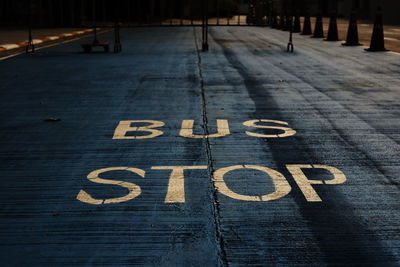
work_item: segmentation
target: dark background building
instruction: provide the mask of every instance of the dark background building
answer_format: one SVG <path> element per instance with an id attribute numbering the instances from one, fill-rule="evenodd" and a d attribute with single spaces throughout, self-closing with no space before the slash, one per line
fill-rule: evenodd
<path id="1" fill-rule="evenodd" d="M 400 25 L 400 0 L 355 0 L 354 2 L 359 13 L 360 18 L 365 19 L 373 19 L 375 15 L 376 9 L 379 6 L 381 6 L 383 11 L 384 17 L 384 22 L 387 24 Z M 341 0 L 339 3 L 339 8 L 340 13 L 347 17 L 350 12 L 354 1 L 347 0 Z"/>
<path id="2" fill-rule="evenodd" d="M 78 26 L 95 20 L 98 22 L 133 22 L 148 23 L 170 18 L 191 18 L 198 19 L 201 15 L 201 11 L 202 1 L 194 0 L 0 0 L 0 22 L 2 26 L 10 26 L 25 25 L 30 17 L 34 25 L 39 26 Z M 216 15 L 217 11 L 220 16 L 226 16 L 235 14 L 241 5 L 245 5 L 249 2 L 245 0 L 209 0 L 209 11 L 210 15 Z"/>
<path id="3" fill-rule="evenodd" d="M 0 25 L 5 27 L 24 26 L 31 19 L 33 26 L 40 27 L 58 27 L 79 26 L 96 21 L 100 23 L 126 22 L 143 23 L 155 23 L 170 18 L 192 18 L 197 19 L 201 17 L 202 0 L 0 0 Z M 349 15 L 352 5 L 356 6 L 359 10 L 360 18 L 373 20 L 377 5 L 383 6 L 385 24 L 400 24 L 400 17 L 398 13 L 400 9 L 400 0 L 289 0 L 209 0 L 209 16 L 229 16 L 240 13 L 245 15 L 250 9 L 242 8 L 251 5 L 257 6 L 263 6 L 263 11 L 258 8 L 255 12 L 267 13 L 265 7 L 272 7 L 277 10 L 293 5 L 303 14 L 307 11 L 314 15 L 317 11 L 318 3 L 320 2 L 324 15 L 329 16 L 336 1 L 338 5 L 339 15 L 345 17 Z"/>
<path id="4" fill-rule="evenodd" d="M 350 15 L 352 7 L 356 8 L 360 17 L 358 18 L 372 21 L 375 16 L 376 10 L 378 6 L 382 7 L 384 16 L 384 23 L 389 24 L 400 25 L 400 18 L 399 14 L 400 8 L 400 0 L 273 0 L 273 2 L 276 6 L 281 7 L 292 4 L 293 5 L 299 7 L 303 14 L 305 11 L 305 7 L 312 14 L 316 14 L 320 5 L 324 16 L 329 16 L 336 5 L 338 9 L 338 13 L 340 17 L 347 17 Z"/>

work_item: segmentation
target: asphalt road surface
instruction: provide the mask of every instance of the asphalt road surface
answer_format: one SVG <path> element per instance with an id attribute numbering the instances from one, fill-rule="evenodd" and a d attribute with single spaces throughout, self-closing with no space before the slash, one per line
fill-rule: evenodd
<path id="1" fill-rule="evenodd" d="M 0 61 L 1 138 L 0 153 L 0 261 L 2 266 L 71 266 L 75 265 L 126 266 L 400 266 L 400 206 L 399 202 L 400 140 L 400 55 L 395 53 L 369 53 L 358 47 L 348 47 L 303 36 L 295 36 L 295 53 L 285 53 L 289 33 L 265 28 L 212 28 L 210 32 L 210 52 L 199 52 L 201 31 L 189 28 L 126 29 L 122 31 L 123 52 L 119 54 L 79 53 L 81 40 Z M 101 40 L 112 40 L 112 32 L 101 36 Z"/>

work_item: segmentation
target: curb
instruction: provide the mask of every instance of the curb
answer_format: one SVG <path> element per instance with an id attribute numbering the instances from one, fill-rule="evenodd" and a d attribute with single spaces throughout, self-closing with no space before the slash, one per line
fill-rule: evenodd
<path id="1" fill-rule="evenodd" d="M 93 32 L 93 29 L 85 29 L 85 30 L 70 32 L 72 33 L 64 33 L 57 35 L 44 37 L 39 39 L 33 39 L 32 41 L 34 45 L 40 45 L 38 46 L 46 45 L 50 43 L 56 43 L 56 42 L 68 39 L 73 39 L 82 36 L 82 37 L 88 34 L 89 33 Z M 21 48 L 26 48 L 28 44 L 28 40 L 17 43 L 11 44 L 0 44 L 0 58 L 4 52 L 6 55 L 15 51 L 21 50 Z M 98 31 L 101 28 L 97 28 Z M 98 32 L 101 33 L 103 32 Z"/>

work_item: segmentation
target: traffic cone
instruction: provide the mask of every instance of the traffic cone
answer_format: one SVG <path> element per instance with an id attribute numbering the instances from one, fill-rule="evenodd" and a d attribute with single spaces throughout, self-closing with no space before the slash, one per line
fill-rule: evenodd
<path id="1" fill-rule="evenodd" d="M 120 29 L 118 24 L 116 24 L 114 28 L 114 35 L 115 39 L 114 48 L 114 53 L 118 53 L 122 51 L 122 48 L 120 38 Z"/>
<path id="2" fill-rule="evenodd" d="M 357 46 L 361 45 L 359 42 L 358 32 L 357 19 L 357 13 L 355 9 L 352 9 L 352 12 L 350 17 L 348 29 L 347 34 L 346 42 L 341 45 L 348 46 Z"/>
<path id="3" fill-rule="evenodd" d="M 303 31 L 302 31 L 301 35 L 310 35 L 312 34 L 311 23 L 310 16 L 308 15 L 306 15 L 304 19 L 303 27 Z"/>
<path id="4" fill-rule="evenodd" d="M 283 29 L 285 31 L 290 31 L 292 28 L 293 20 L 292 16 L 286 16 L 285 22 L 286 21 L 285 25 Z"/>
<path id="5" fill-rule="evenodd" d="M 301 26 L 300 17 L 297 13 L 294 19 L 293 31 L 294 33 L 298 33 L 301 32 Z"/>
<path id="6" fill-rule="evenodd" d="M 279 24 L 278 26 L 278 18 L 276 14 L 273 14 L 272 16 L 271 23 L 271 27 L 274 28 L 278 28 Z"/>
<path id="7" fill-rule="evenodd" d="M 316 20 L 314 32 L 312 38 L 324 38 L 323 23 L 323 21 L 322 14 L 318 14 Z"/>
<path id="8" fill-rule="evenodd" d="M 286 24 L 284 15 L 280 15 L 279 18 L 279 24 L 278 29 L 283 29 L 285 28 L 285 24 Z"/>
<path id="9" fill-rule="evenodd" d="M 338 33 L 337 20 L 337 12 L 333 12 L 330 18 L 329 28 L 328 31 L 328 35 L 325 41 L 339 41 Z"/>
<path id="10" fill-rule="evenodd" d="M 374 52 L 387 51 L 385 48 L 384 34 L 383 23 L 383 18 L 382 11 L 380 7 L 378 7 L 372 35 L 370 46 L 371 47 L 365 50 L 367 51 Z"/>

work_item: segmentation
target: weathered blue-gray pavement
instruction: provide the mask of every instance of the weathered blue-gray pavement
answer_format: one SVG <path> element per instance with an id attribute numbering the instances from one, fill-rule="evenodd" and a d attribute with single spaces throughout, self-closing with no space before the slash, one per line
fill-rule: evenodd
<path id="1" fill-rule="evenodd" d="M 296 35 L 294 54 L 284 52 L 288 37 L 287 33 L 265 28 L 211 28 L 210 33 L 210 52 L 199 53 L 201 30 L 189 28 L 154 28 L 126 29 L 121 32 L 123 52 L 118 54 L 79 54 L 81 40 L 0 61 L 0 153 L 0 266 L 70 266 L 77 265 L 114 266 L 118 265 L 171 266 L 400 266 L 400 103 L 400 55 L 393 53 L 367 53 L 358 47 L 352 48 Z M 101 40 L 112 40 L 112 33 L 101 36 Z"/>

